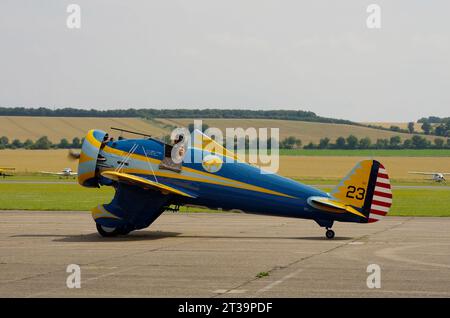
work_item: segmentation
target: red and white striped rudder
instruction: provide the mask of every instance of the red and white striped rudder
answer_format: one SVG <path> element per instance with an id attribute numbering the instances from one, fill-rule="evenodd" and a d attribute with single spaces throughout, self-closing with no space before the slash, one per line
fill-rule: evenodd
<path id="1" fill-rule="evenodd" d="M 392 204 L 392 192 L 389 177 L 386 170 L 384 166 L 380 162 L 376 178 L 375 185 L 372 200 L 370 207 L 370 211 L 369 216 L 368 223 L 372 223 L 379 220 L 388 213 L 390 208 Z"/>

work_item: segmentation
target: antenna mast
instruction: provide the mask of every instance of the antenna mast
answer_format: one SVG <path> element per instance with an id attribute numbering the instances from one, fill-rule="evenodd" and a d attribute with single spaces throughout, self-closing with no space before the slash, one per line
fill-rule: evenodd
<path id="1" fill-rule="evenodd" d="M 151 135 L 139 132 L 132 131 L 124 129 L 113 127 L 110 128 L 113 130 L 120 131 L 121 133 L 125 132 L 133 134 L 142 136 L 152 138 L 152 136 Z"/>

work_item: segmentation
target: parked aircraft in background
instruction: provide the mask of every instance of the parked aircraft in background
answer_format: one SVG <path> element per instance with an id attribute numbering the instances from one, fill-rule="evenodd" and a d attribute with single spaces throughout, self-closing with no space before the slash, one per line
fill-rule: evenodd
<path id="1" fill-rule="evenodd" d="M 77 172 L 73 172 L 71 168 L 64 168 L 62 171 L 58 172 L 53 172 L 41 171 L 38 173 L 47 174 L 56 175 L 61 177 L 65 177 L 68 178 L 72 176 L 77 176 Z"/>
<path id="2" fill-rule="evenodd" d="M 450 173 L 432 172 L 408 172 L 411 174 L 418 174 L 422 175 L 431 176 L 431 178 L 427 180 L 438 182 L 446 182 L 445 175 L 450 175 Z"/>

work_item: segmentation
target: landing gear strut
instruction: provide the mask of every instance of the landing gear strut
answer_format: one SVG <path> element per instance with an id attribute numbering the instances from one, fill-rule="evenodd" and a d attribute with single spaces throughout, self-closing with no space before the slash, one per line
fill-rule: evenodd
<path id="1" fill-rule="evenodd" d="M 315 220 L 321 228 L 322 227 L 326 228 L 327 231 L 326 231 L 325 235 L 327 239 L 333 239 L 335 235 L 335 232 L 331 229 L 333 225 L 334 221 L 332 220 L 315 219 Z"/>
<path id="2" fill-rule="evenodd" d="M 329 239 L 333 239 L 335 236 L 335 232 L 331 229 L 327 228 L 327 230 L 325 234 L 328 240 Z"/>

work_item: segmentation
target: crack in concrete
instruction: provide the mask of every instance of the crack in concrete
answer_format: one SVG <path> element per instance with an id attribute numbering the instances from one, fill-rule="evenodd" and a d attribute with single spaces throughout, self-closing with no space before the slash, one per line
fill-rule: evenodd
<path id="1" fill-rule="evenodd" d="M 353 239 L 334 247 L 318 253 L 312 254 L 308 256 L 299 259 L 288 264 L 284 266 L 276 266 L 267 271 L 269 275 L 274 272 L 287 269 L 290 267 L 312 258 L 320 256 L 336 250 L 340 248 L 344 247 L 351 243 L 365 238 L 369 238 L 370 236 L 375 235 L 389 231 L 398 227 L 404 224 L 413 219 L 412 216 L 404 221 L 381 230 L 373 233 L 364 235 Z M 260 278 L 255 277 L 242 283 L 229 290 L 235 289 L 239 289 L 254 282 L 259 280 Z M 292 275 L 294 273 L 290 273 L 283 277 L 277 285 L 281 283 L 286 280 L 285 277 L 291 278 L 296 275 Z M 215 298 L 221 295 L 214 295 L 210 298 Z M 296 274 L 299 270 L 293 272 Z M 259 289 L 261 290 L 265 288 Z"/>

